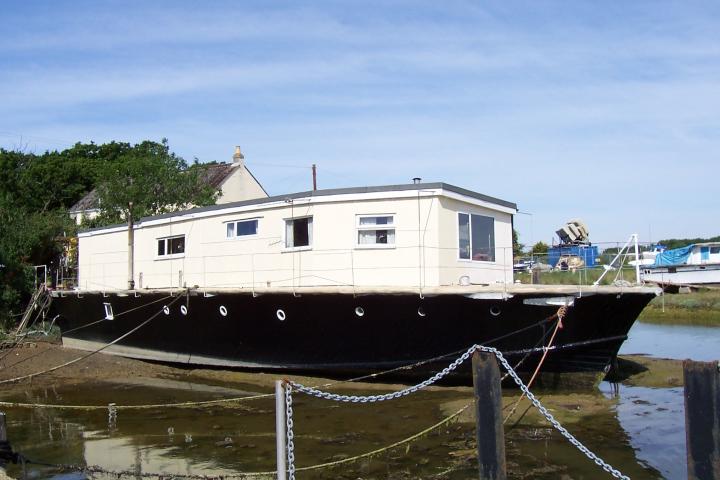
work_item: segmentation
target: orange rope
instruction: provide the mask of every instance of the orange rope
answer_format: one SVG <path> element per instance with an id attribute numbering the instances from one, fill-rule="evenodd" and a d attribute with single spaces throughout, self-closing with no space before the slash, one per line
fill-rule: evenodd
<path id="1" fill-rule="evenodd" d="M 528 389 L 531 387 L 539 372 L 554 341 L 556 335 L 559 329 L 563 328 L 562 321 L 567 312 L 567 306 L 561 306 L 556 315 L 558 319 L 555 328 L 547 345 L 544 349 L 543 354 L 533 374 L 527 384 Z M 514 414 L 519 404 L 525 396 L 524 390 L 519 398 L 505 419 L 503 423 L 506 423 L 510 417 Z"/>

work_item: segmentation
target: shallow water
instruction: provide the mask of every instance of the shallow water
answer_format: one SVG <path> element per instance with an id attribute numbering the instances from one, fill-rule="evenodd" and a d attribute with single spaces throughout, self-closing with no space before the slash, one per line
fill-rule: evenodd
<path id="1" fill-rule="evenodd" d="M 149 473 L 184 475 L 234 475 L 244 472 L 272 471 L 275 466 L 274 398 L 265 398 L 224 406 L 189 408 L 157 408 L 146 410 L 120 410 L 116 419 L 109 419 L 107 408 L 94 411 L 6 408 L 8 437 L 14 449 L 35 462 L 54 464 L 83 464 L 100 466 L 100 470 L 128 472 L 125 478 L 138 478 Z M 595 403 L 605 405 L 588 419 L 567 425 L 568 430 L 606 461 L 633 479 L 686 479 L 683 388 L 648 388 L 602 383 Z M 425 430 L 473 398 L 470 388 L 420 392 L 412 396 L 378 404 L 340 404 L 294 394 L 296 466 L 300 467 L 335 461 L 385 447 Z M 473 423 L 450 423 L 407 445 L 391 449 L 369 458 L 336 467 L 297 472 L 297 478 L 347 479 L 414 478 L 461 479 L 478 477 L 474 446 L 475 431 Z M 257 393 L 263 389 L 252 385 L 222 387 L 164 381 L 162 385 L 105 383 L 69 387 L 58 384 L 17 390 L 10 396 L 14 401 L 84 405 L 163 403 L 204 400 Z M 509 478 L 570 479 L 611 478 L 547 425 L 522 421 L 512 427 L 525 405 L 506 427 L 506 444 Z M 637 323 L 631 332 L 625 352 L 651 353 L 659 357 L 684 358 L 689 351 L 696 360 L 714 359 L 709 343 L 717 344 L 720 328 L 682 327 Z M 28 463 L 28 478 L 87 478 L 82 474 Z M 566 408 L 575 409 L 572 392 L 558 392 L 567 397 Z M 17 466 L 9 466 L 9 473 L 18 477 L 23 474 Z M 92 478 L 118 478 L 98 473 Z M 517 393 L 509 390 L 505 394 L 517 399 Z M 454 408 L 442 408 L 451 402 Z"/>
<path id="2" fill-rule="evenodd" d="M 720 328 L 708 326 L 678 325 L 657 324 L 638 321 L 633 326 L 626 341 L 620 349 L 620 354 L 645 354 L 660 358 L 683 359 L 689 358 L 698 361 L 711 361 L 720 359 Z"/>

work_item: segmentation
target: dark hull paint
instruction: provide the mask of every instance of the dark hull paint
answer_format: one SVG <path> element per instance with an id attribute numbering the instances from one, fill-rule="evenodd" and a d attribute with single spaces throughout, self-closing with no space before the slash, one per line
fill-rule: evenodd
<path id="1" fill-rule="evenodd" d="M 529 354 L 523 351 L 546 345 L 554 325 L 553 320 L 536 325 L 557 312 L 559 306 L 527 304 L 524 300 L 554 295 L 520 294 L 507 299 L 473 299 L 464 295 L 450 294 L 421 298 L 416 294 L 370 294 L 356 297 L 348 294 L 301 294 L 272 293 L 255 296 L 248 292 L 218 293 L 209 297 L 198 291 L 177 293 L 171 298 L 167 292 L 139 292 L 139 294 L 68 293 L 64 295 L 55 292 L 52 306 L 65 341 L 80 341 L 88 349 L 98 348 L 122 336 L 151 318 L 148 323 L 107 350 L 128 348 L 122 355 L 191 364 L 254 368 L 261 370 L 309 371 L 333 375 L 365 374 L 411 364 L 443 355 L 453 354 L 403 373 L 419 377 L 445 366 L 474 343 L 496 347 L 506 353 L 512 365 L 525 358 L 518 370 L 526 374 L 534 370 L 542 354 L 540 350 Z M 595 379 L 605 370 L 616 354 L 636 318 L 654 294 L 634 292 L 625 294 L 597 293 L 576 298 L 566 317 L 542 368 L 546 378 L 568 373 L 584 373 Z M 115 319 L 98 321 L 105 316 L 104 302 L 112 306 Z M 470 374 L 469 366 L 463 366 L 458 374 L 465 379 Z M 356 315 L 356 307 L 363 308 L 363 316 Z M 284 320 L 278 319 L 278 309 L 284 313 Z M 422 307 L 424 317 L 417 312 Z"/>

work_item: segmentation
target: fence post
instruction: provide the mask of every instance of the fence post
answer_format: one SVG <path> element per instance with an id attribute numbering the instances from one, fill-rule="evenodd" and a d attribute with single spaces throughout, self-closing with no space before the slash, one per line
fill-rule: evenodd
<path id="1" fill-rule="evenodd" d="M 481 480 L 505 480 L 507 476 L 506 471 L 502 410 L 502 396 L 500 372 L 495 355 L 487 352 L 475 351 L 472 358 L 473 378 L 477 435 L 479 475 Z"/>
<path id="2" fill-rule="evenodd" d="M 287 458 L 286 435 L 286 407 L 284 386 L 282 380 L 275 381 L 276 417 L 276 451 L 277 465 L 277 480 L 286 480 L 286 471 L 287 467 L 286 462 Z"/>
<path id="3" fill-rule="evenodd" d="M 687 359 L 683 363 L 687 454 L 688 480 L 707 480 L 720 478 L 720 362 L 695 362 Z"/>
<path id="4" fill-rule="evenodd" d="M 6 421 L 6 417 L 4 412 L 0 412 L 0 477 L 4 476 L 6 471 L 5 466 L 7 462 L 12 454 L 12 450 L 9 443 L 7 439 Z"/>

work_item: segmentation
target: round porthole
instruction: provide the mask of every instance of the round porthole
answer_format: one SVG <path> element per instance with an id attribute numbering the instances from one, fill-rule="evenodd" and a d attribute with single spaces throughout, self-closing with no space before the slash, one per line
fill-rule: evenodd
<path id="1" fill-rule="evenodd" d="M 166 314 L 164 315 L 168 315 L 170 314 L 170 310 L 168 306 L 166 305 L 164 306 L 163 307 L 163 312 Z"/>
<path id="2" fill-rule="evenodd" d="M 359 317 L 365 316 L 364 315 L 365 313 L 363 308 L 358 306 L 358 307 L 355 308 L 355 314 Z"/>
<path id="3" fill-rule="evenodd" d="M 425 317 L 426 315 L 425 309 L 421 306 L 420 306 L 417 311 L 418 315 L 421 317 Z"/>
<path id="4" fill-rule="evenodd" d="M 223 316 L 227 316 L 228 312 L 226 307 L 224 306 L 220 306 L 219 309 L 219 313 Z"/>
<path id="5" fill-rule="evenodd" d="M 494 306 L 489 309 L 491 315 L 496 317 L 500 315 L 501 311 L 499 307 L 495 306 Z"/>
<path id="6" fill-rule="evenodd" d="M 183 304 L 180 308 L 182 315 L 187 315 L 188 310 L 186 306 L 184 305 Z"/>
<path id="7" fill-rule="evenodd" d="M 286 319 L 286 315 L 284 311 L 282 309 L 278 309 L 276 312 L 276 317 L 277 315 L 278 320 L 283 321 Z"/>

